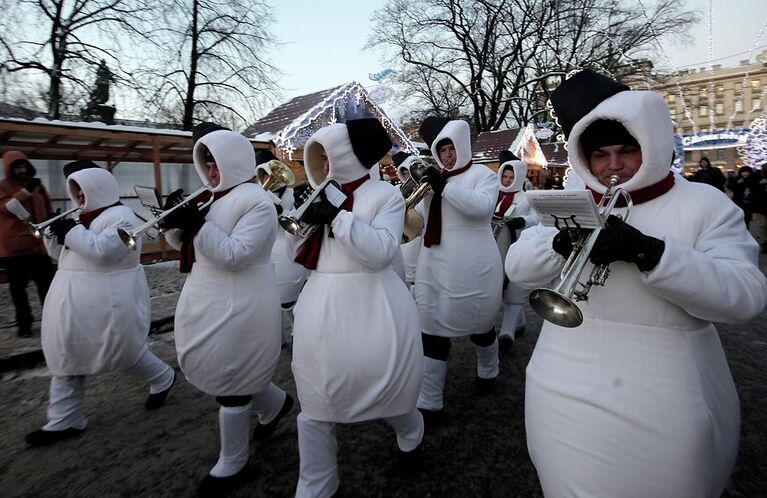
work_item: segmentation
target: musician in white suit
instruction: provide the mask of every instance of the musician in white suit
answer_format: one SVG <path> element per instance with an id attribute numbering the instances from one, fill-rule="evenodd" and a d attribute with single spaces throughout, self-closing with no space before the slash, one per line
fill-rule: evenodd
<path id="1" fill-rule="evenodd" d="M 404 217 L 404 201 L 398 189 L 387 182 L 371 180 L 368 172 L 391 148 L 389 136 L 378 120 L 370 118 L 333 124 L 315 132 L 304 147 L 305 168 L 308 181 L 316 189 L 328 176 L 340 183 L 346 198 L 340 208 L 323 198 L 309 207 L 304 220 L 320 226 L 307 240 L 289 234 L 285 242 L 292 256 L 312 271 L 294 309 L 293 370 L 302 411 L 297 418 L 300 465 L 296 497 L 328 498 L 336 492 L 340 483 L 337 470 L 335 424 L 384 419 L 396 431 L 399 465 L 403 471 L 412 472 L 420 466 L 421 444 L 424 432 L 423 420 L 415 405 L 421 380 L 422 354 L 416 306 L 407 288 L 394 271 L 392 263 L 399 250 Z"/>
<path id="2" fill-rule="evenodd" d="M 709 185 L 691 183 L 669 170 L 674 156 L 674 132 L 668 109 L 661 94 L 634 90 L 586 69 L 563 82 L 553 93 L 550 100 L 568 138 L 569 161 L 578 176 L 598 200 L 606 192 L 612 175 L 630 194 L 634 203 L 625 222 L 612 215 L 627 215 L 627 207 L 617 206 L 597 239 L 581 277 L 586 279 L 594 264 L 609 264 L 610 272 L 604 286 L 592 286 L 587 300 L 577 303 L 583 314 L 582 325 L 567 329 L 545 321 L 526 373 L 525 412 L 528 448 L 546 496 L 720 497 L 734 465 L 738 446 L 740 417 L 738 395 L 713 322 L 745 322 L 760 314 L 767 299 L 767 280 L 757 266 L 758 245 L 745 229 L 742 213 L 725 195 Z M 508 252 L 505 269 L 510 279 L 523 287 L 554 286 L 572 246 L 568 232 L 539 226 L 526 230 Z"/>
<path id="3" fill-rule="evenodd" d="M 131 209 L 120 203 L 118 185 L 111 173 L 92 164 L 89 168 L 71 173 L 66 181 L 73 204 L 83 207 L 77 224 L 74 219 L 65 218 L 55 222 L 46 229 L 44 240 L 49 255 L 58 262 L 58 267 L 44 304 L 42 319 L 42 345 L 47 365 L 52 374 L 47 425 L 27 435 L 26 440 L 31 446 L 44 446 L 81 434 L 87 425 L 83 407 L 85 376 L 120 370 L 149 385 L 150 394 L 145 403 L 147 409 L 156 409 L 162 406 L 175 380 L 173 369 L 150 352 L 147 343 L 150 321 L 149 291 L 143 269 L 139 262 L 141 245 L 139 239 L 137 251 L 129 250 L 122 242 L 117 232 L 118 227 L 129 230 L 141 224 Z"/>
<path id="4" fill-rule="evenodd" d="M 254 183 L 255 159 L 251 143 L 239 133 L 218 129 L 199 138 L 192 151 L 195 167 L 202 182 L 210 186 L 214 200 L 208 209 L 200 210 L 194 201 L 165 218 L 169 244 L 180 250 L 180 271 L 189 273 L 178 301 L 175 318 L 175 338 L 179 364 L 188 381 L 198 389 L 215 397 L 219 405 L 220 453 L 218 461 L 201 482 L 197 494 L 204 496 L 218 496 L 238 486 L 248 472 L 251 412 L 259 419 L 252 438 L 265 439 L 273 433 L 278 423 L 291 410 L 293 398 L 270 381 L 280 353 L 280 301 L 270 257 L 277 230 L 276 213 L 272 201 L 263 189 Z"/>
<path id="5" fill-rule="evenodd" d="M 416 266 L 421 245 L 421 238 L 420 235 L 401 245 L 402 254 L 405 270 L 405 281 L 411 288 L 415 281 Z M 411 178 L 410 167 L 413 163 L 420 160 L 417 156 L 400 151 L 391 157 L 396 168 L 397 176 L 402 184 L 406 183 Z"/>
<path id="6" fill-rule="evenodd" d="M 518 238 L 522 230 L 535 225 L 539 222 L 537 215 L 528 201 L 524 191 L 527 180 L 527 164 L 517 158 L 510 150 L 502 150 L 499 155 L 499 167 L 498 172 L 499 192 L 493 218 L 494 232 L 503 262 L 509 248 Z M 515 338 L 524 332 L 526 321 L 524 311 L 530 291 L 513 284 L 505 276 L 502 300 L 503 304 L 503 312 L 498 337 L 500 352 L 507 352 L 513 345 Z"/>

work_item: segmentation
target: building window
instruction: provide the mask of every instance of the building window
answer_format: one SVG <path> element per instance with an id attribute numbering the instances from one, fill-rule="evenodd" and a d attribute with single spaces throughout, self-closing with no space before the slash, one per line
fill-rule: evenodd
<path id="1" fill-rule="evenodd" d="M 670 94 L 669 94 L 667 98 L 668 98 L 668 102 L 669 106 L 674 106 L 676 103 L 676 95 Z"/>
<path id="2" fill-rule="evenodd" d="M 708 115 L 708 110 L 707 106 L 703 105 L 702 104 L 699 108 L 699 116 L 704 117 Z"/>
<path id="3" fill-rule="evenodd" d="M 720 115 L 724 114 L 724 104 L 720 102 L 721 103 L 716 103 L 715 109 L 717 115 Z"/>
<path id="4" fill-rule="evenodd" d="M 751 80 L 751 86 L 752 92 L 759 92 L 760 88 L 760 80 L 758 79 L 755 79 Z"/>
<path id="5" fill-rule="evenodd" d="M 762 103 L 761 98 L 756 97 L 752 101 L 752 109 L 751 107 L 752 112 L 755 111 L 760 110 L 762 107 Z"/>
<path id="6" fill-rule="evenodd" d="M 717 85 L 716 88 L 715 92 L 717 96 L 722 96 L 722 95 L 724 91 L 724 87 L 721 85 Z"/>
<path id="7" fill-rule="evenodd" d="M 699 97 L 702 99 L 707 99 L 708 97 L 708 91 L 707 87 L 704 86 L 699 89 Z"/>
<path id="8" fill-rule="evenodd" d="M 743 110 L 742 100 L 738 99 L 740 100 L 736 100 L 734 106 L 735 112 L 738 113 L 742 112 Z"/>

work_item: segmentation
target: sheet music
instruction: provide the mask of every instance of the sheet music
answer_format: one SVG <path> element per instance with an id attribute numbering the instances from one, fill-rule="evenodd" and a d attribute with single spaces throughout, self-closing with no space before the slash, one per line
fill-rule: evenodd
<path id="1" fill-rule="evenodd" d="M 544 226 L 554 226 L 558 218 L 560 228 L 564 228 L 566 220 L 571 227 L 575 221 L 581 228 L 594 229 L 604 226 L 596 204 L 590 191 L 584 190 L 538 190 L 525 192 L 529 201 L 538 214 Z"/>

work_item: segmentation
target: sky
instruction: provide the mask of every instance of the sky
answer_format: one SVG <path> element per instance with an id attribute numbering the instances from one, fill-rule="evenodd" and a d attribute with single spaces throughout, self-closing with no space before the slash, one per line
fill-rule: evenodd
<path id="1" fill-rule="evenodd" d="M 281 103 L 296 96 L 314 92 L 340 85 L 353 80 L 359 81 L 368 89 L 375 84 L 368 75 L 388 68 L 377 51 L 363 49 L 371 30 L 370 18 L 373 11 L 384 5 L 385 0 L 274 0 L 274 15 L 277 22 L 272 31 L 282 45 L 274 50 L 273 61 L 285 74 L 278 80 L 283 88 Z M 688 67 L 700 68 L 709 65 L 709 5 L 713 5 L 713 52 L 714 64 L 721 64 L 725 67 L 734 65 L 746 58 L 767 18 L 767 0 L 687 0 L 688 7 L 702 12 L 701 20 L 691 31 L 688 43 L 677 46 L 663 46 L 672 64 L 666 64 L 662 54 L 657 56 L 656 65 L 677 69 Z M 765 32 L 752 57 L 767 49 L 767 32 Z M 655 0 L 642 0 L 643 4 L 650 7 Z"/>

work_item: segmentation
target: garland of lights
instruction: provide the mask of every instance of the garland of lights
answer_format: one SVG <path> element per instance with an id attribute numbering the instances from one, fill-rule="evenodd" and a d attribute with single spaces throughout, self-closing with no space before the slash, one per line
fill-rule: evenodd
<path id="1" fill-rule="evenodd" d="M 744 94 L 744 90 L 747 84 L 750 73 L 750 65 L 745 72 L 740 88 L 736 88 L 736 93 L 734 102 L 742 101 Z M 760 31 L 748 54 L 748 60 L 750 61 L 754 51 L 755 51 L 767 27 L 767 19 L 765 19 Z M 733 108 L 733 112 L 729 117 L 726 125 L 727 129 L 731 129 L 734 118 L 737 113 L 735 105 Z M 742 103 L 743 112 L 745 112 L 745 107 Z"/>
<path id="2" fill-rule="evenodd" d="M 767 161 L 767 119 L 764 115 L 754 119 L 751 124 L 751 129 L 744 145 L 738 148 L 738 153 L 744 160 L 747 165 L 753 168 L 760 169 Z"/>
<path id="3" fill-rule="evenodd" d="M 417 155 L 419 152 L 404 133 L 388 116 L 381 108 L 368 97 L 367 93 L 360 83 L 353 81 L 332 93 L 321 102 L 295 120 L 281 132 L 275 141 L 275 146 L 281 150 L 291 161 L 297 148 L 304 146 L 297 138 L 299 134 L 312 133 L 323 127 L 337 122 L 336 105 L 353 97 L 356 106 L 363 102 L 367 108 L 381 123 L 389 134 L 399 143 L 401 150 Z"/>
<path id="4" fill-rule="evenodd" d="M 709 48 L 708 59 L 709 71 L 708 94 L 708 98 L 709 132 L 713 133 L 715 126 L 715 121 L 714 117 L 715 113 L 715 88 L 713 62 L 714 55 L 713 42 L 713 0 L 709 0 L 708 19 L 708 42 Z"/>

